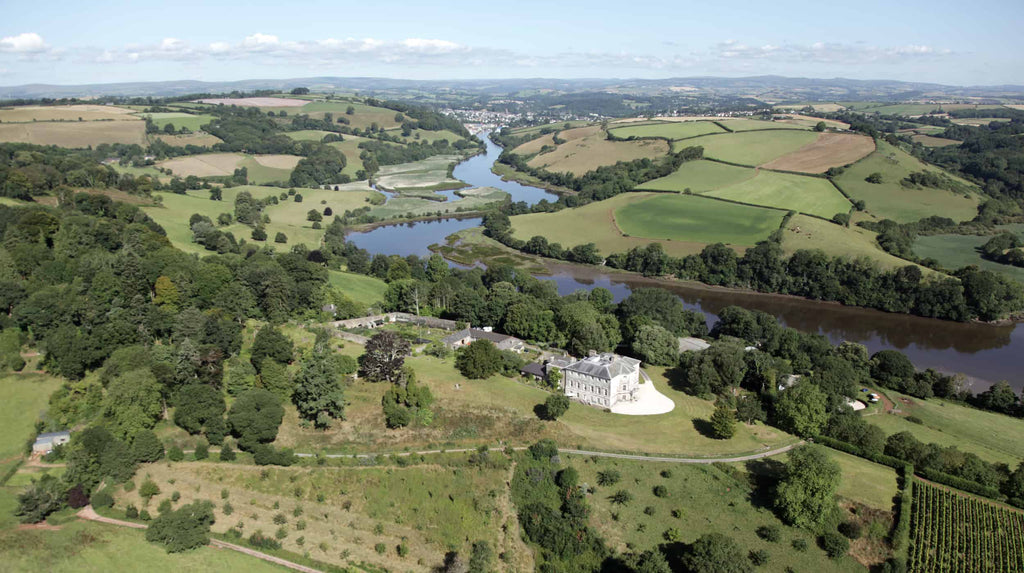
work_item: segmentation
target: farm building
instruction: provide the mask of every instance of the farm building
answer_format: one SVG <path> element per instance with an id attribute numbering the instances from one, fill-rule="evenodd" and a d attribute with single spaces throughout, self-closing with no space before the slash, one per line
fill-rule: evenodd
<path id="1" fill-rule="evenodd" d="M 55 446 L 66 444 L 70 439 L 70 431 L 60 431 L 58 432 L 42 433 L 38 435 L 32 449 L 33 453 L 46 454 L 53 450 Z"/>
<path id="2" fill-rule="evenodd" d="M 639 387 L 640 360 L 609 353 L 603 353 L 590 356 L 575 362 L 563 369 L 562 387 L 567 396 L 582 403 L 610 408 L 622 401 L 636 401 Z"/>
<path id="3" fill-rule="evenodd" d="M 678 337 L 679 352 L 701 351 L 711 347 L 709 343 L 702 339 L 693 337 Z"/>
<path id="4" fill-rule="evenodd" d="M 531 377 L 536 381 L 543 381 L 548 377 L 544 365 L 535 362 L 533 363 L 529 363 L 520 368 L 520 374 L 526 377 Z"/>
<path id="5" fill-rule="evenodd" d="M 511 350 L 517 352 L 522 352 L 526 346 L 523 341 L 514 337 L 497 333 L 484 329 L 467 328 L 456 332 L 442 339 L 442 342 L 447 348 L 454 349 L 468 345 L 477 340 L 489 340 L 500 350 Z"/>

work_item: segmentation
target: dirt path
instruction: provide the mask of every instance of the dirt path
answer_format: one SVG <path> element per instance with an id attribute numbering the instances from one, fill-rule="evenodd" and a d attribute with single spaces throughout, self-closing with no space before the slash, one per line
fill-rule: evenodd
<path id="1" fill-rule="evenodd" d="M 323 573 L 319 570 L 312 568 L 241 546 L 215 539 L 210 539 L 210 546 L 235 551 L 303 573 Z M 146 525 L 101 516 L 89 505 L 78 512 L 77 516 L 81 519 L 137 529 L 147 529 Z"/>

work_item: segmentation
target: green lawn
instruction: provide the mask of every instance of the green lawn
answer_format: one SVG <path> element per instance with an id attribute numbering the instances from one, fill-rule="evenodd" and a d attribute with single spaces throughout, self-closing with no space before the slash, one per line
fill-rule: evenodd
<path id="1" fill-rule="evenodd" d="M 113 573 L 143 571 L 185 571 L 199 573 L 230 571 L 248 571 L 256 573 L 288 571 L 282 567 L 233 551 L 204 547 L 193 551 L 177 554 L 168 554 L 162 547 L 145 541 L 144 532 L 112 525 L 77 521 L 73 521 L 62 525 L 59 531 L 35 530 L 0 530 L 0 570 L 14 572 L 83 573 Z"/>
<path id="2" fill-rule="evenodd" d="M 924 258 L 933 258 L 945 267 L 951 269 L 956 269 L 970 265 L 976 265 L 983 269 L 999 273 L 1014 279 L 1024 282 L 1024 268 L 1002 264 L 982 258 L 976 249 L 991 239 L 991 236 L 957 235 L 918 236 L 914 244 L 914 253 L 918 256 Z M 1024 225 L 1003 225 L 998 228 L 1019 234 L 1024 232 Z"/>
<path id="3" fill-rule="evenodd" d="M 757 130 L 801 130 L 801 128 L 792 124 L 750 119 L 737 119 L 733 120 L 722 120 L 722 124 L 731 131 L 738 132 Z"/>
<path id="4" fill-rule="evenodd" d="M 836 179 L 836 183 L 852 198 L 865 201 L 867 212 L 879 218 L 886 218 L 901 222 L 913 222 L 932 215 L 947 217 L 959 221 L 971 220 L 977 213 L 978 195 L 968 197 L 946 190 L 926 188 L 908 189 L 900 185 L 900 181 L 911 173 L 917 171 L 944 172 L 938 168 L 926 164 L 897 148 L 882 141 L 877 141 L 877 150 L 854 164 Z M 871 173 L 882 173 L 884 183 L 878 184 L 869 183 L 865 180 Z"/>
<path id="5" fill-rule="evenodd" d="M 320 141 L 327 135 L 333 132 L 318 130 L 301 130 L 297 131 L 286 132 L 285 135 L 294 140 L 299 141 Z"/>
<path id="6" fill-rule="evenodd" d="M 848 213 L 853 206 L 827 179 L 760 170 L 756 177 L 725 188 L 709 192 L 707 196 L 801 212 L 829 219 L 837 213 Z"/>
<path id="7" fill-rule="evenodd" d="M 710 243 L 721 242 L 740 245 L 752 246 L 779 228 L 784 212 L 741 205 L 689 195 L 670 195 L 660 194 L 645 200 L 627 205 L 615 211 L 615 220 L 625 234 L 656 239 Z"/>
<path id="8" fill-rule="evenodd" d="M 704 147 L 704 156 L 742 165 L 754 166 L 764 164 L 796 150 L 815 141 L 819 135 L 815 132 L 806 130 L 772 130 L 764 131 L 743 132 L 723 135 L 710 135 L 673 143 L 673 152 L 685 147 L 700 145 Z"/>
<path id="9" fill-rule="evenodd" d="M 387 286 L 384 281 L 365 275 L 333 270 L 328 272 L 330 284 L 343 292 L 346 296 L 359 303 L 368 306 L 381 301 Z"/>
<path id="10" fill-rule="evenodd" d="M 890 511 L 893 506 L 893 498 L 898 492 L 896 471 L 892 468 L 882 465 L 836 450 L 828 450 L 832 458 L 839 464 L 842 471 L 842 478 L 837 494 L 842 497 L 884 511 Z"/>
<path id="11" fill-rule="evenodd" d="M 725 534 L 739 543 L 743 551 L 766 550 L 769 554 L 768 571 L 795 571 L 865 571 L 850 556 L 832 561 L 817 547 L 812 532 L 784 525 L 769 508 L 752 502 L 752 497 L 764 502 L 746 481 L 744 465 L 730 473 L 717 466 L 645 462 L 566 456 L 565 464 L 578 470 L 580 483 L 595 486 L 598 472 L 612 470 L 620 472 L 622 479 L 618 484 L 604 487 L 598 486 L 596 492 L 586 498 L 591 508 L 589 522 L 611 547 L 623 552 L 631 545 L 639 550 L 657 546 L 665 542 L 664 535 L 668 529 L 678 528 L 683 543 L 691 543 L 704 534 L 715 532 Z M 759 539 L 755 531 L 762 526 L 776 526 L 782 536 L 778 544 Z M 619 489 L 627 490 L 634 498 L 626 505 L 615 505 L 608 498 Z M 806 540 L 808 548 L 805 552 L 794 551 L 791 544 L 794 539 Z M 660 485 L 667 489 L 669 497 L 655 497 L 653 488 Z M 681 512 L 678 518 L 672 515 L 673 509 Z M 772 461 L 785 462 L 784 456 Z M 651 508 L 653 515 L 646 513 L 645 508 Z M 660 474 L 664 471 L 670 472 L 666 478 Z"/>
<path id="12" fill-rule="evenodd" d="M 609 130 L 610 134 L 620 138 L 639 137 L 658 137 L 672 140 L 683 139 L 713 133 L 724 133 L 725 131 L 716 124 L 708 121 L 669 122 L 636 126 L 618 127 Z"/>
<path id="13" fill-rule="evenodd" d="M 852 259 L 866 256 L 876 262 L 882 269 L 894 269 L 913 264 L 902 259 L 885 252 L 877 245 L 875 233 L 856 226 L 844 227 L 820 219 L 798 214 L 789 221 L 783 232 L 782 248 L 788 255 L 800 249 L 819 249 L 832 256 L 842 256 Z M 921 267 L 925 275 L 938 275 L 935 271 Z"/>
<path id="14" fill-rule="evenodd" d="M 638 186 L 638 190 L 676 191 L 681 192 L 688 188 L 695 193 L 703 193 L 727 187 L 752 178 L 757 174 L 756 170 L 705 160 L 685 162 L 673 173 L 665 177 L 646 182 Z"/>
<path id="15" fill-rule="evenodd" d="M 1004 462 L 1015 468 L 1024 458 L 1024 420 L 972 408 L 938 399 L 922 400 L 888 391 L 888 395 L 897 402 L 904 414 L 919 417 L 924 424 L 912 423 L 902 416 L 887 414 L 874 415 L 865 419 L 880 427 L 888 434 L 909 430 L 918 439 L 926 443 L 933 442 L 946 446 L 953 445 L 966 452 L 972 452 L 990 462 Z M 903 401 L 909 399 L 910 405 Z"/>
<path id="16" fill-rule="evenodd" d="M 156 113 L 147 113 L 137 114 L 143 117 L 149 117 L 162 131 L 167 124 L 172 124 L 176 130 L 184 127 L 194 132 L 200 130 L 200 126 L 207 124 L 216 119 L 215 116 L 202 114 L 193 114 L 182 112 L 160 112 Z"/>
<path id="17" fill-rule="evenodd" d="M 25 450 L 26 443 L 33 434 L 35 421 L 42 418 L 47 408 L 49 397 L 61 384 L 57 378 L 41 374 L 9 374 L 0 378 L 0 475 L 6 473 L 7 469 L 21 457 Z"/>

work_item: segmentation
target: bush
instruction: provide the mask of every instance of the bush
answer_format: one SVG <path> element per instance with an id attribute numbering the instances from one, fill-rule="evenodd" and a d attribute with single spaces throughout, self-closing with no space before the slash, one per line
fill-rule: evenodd
<path id="1" fill-rule="evenodd" d="M 75 485 L 67 491 L 66 498 L 67 496 L 67 504 L 72 508 L 76 509 L 84 507 L 90 503 L 89 497 L 84 492 L 81 485 Z"/>
<path id="2" fill-rule="evenodd" d="M 838 532 L 849 539 L 854 540 L 859 539 L 863 533 L 863 529 L 860 523 L 850 521 L 841 523 L 838 527 Z"/>
<path id="3" fill-rule="evenodd" d="M 114 500 L 112 496 L 104 489 L 93 494 L 90 500 L 91 505 L 95 508 L 109 508 L 113 506 Z"/>
<path id="4" fill-rule="evenodd" d="M 561 393 L 556 393 L 548 396 L 541 408 L 541 418 L 550 421 L 555 421 L 569 409 L 570 401 L 568 397 Z"/>
<path id="5" fill-rule="evenodd" d="M 653 494 L 657 497 L 661 498 L 665 498 L 669 497 L 669 493 L 667 488 L 663 485 L 658 485 L 653 488 Z"/>
<path id="6" fill-rule="evenodd" d="M 45 475 L 37 481 L 34 481 L 23 493 L 18 495 L 18 508 L 16 513 L 22 523 L 38 523 L 54 512 L 62 508 L 65 500 L 65 492 L 63 483 L 56 477 L 49 475 Z"/>
<path id="7" fill-rule="evenodd" d="M 668 479 L 672 477 L 672 471 L 668 469 L 665 469 L 660 472 L 661 477 Z"/>
<path id="8" fill-rule="evenodd" d="M 209 456 L 209 446 L 205 441 L 201 441 L 201 442 L 197 444 L 195 449 L 194 456 L 195 460 L 206 460 Z"/>
<path id="9" fill-rule="evenodd" d="M 135 505 L 131 504 L 126 507 L 125 511 L 125 515 L 126 519 L 137 519 L 139 516 L 139 511 Z"/>
<path id="10" fill-rule="evenodd" d="M 287 243 L 287 235 L 281 232 L 277 232 L 275 236 L 274 241 L 276 243 L 283 244 Z"/>
<path id="11" fill-rule="evenodd" d="M 232 505 L 228 502 L 225 502 L 222 507 L 222 512 L 227 516 L 231 515 L 233 513 L 234 509 Z"/>
<path id="12" fill-rule="evenodd" d="M 139 519 L 143 521 L 149 521 L 152 519 L 150 513 L 146 510 L 144 509 L 139 512 Z"/>
<path id="13" fill-rule="evenodd" d="M 621 479 L 621 473 L 616 470 L 606 470 L 602 471 L 599 471 L 597 475 L 597 481 L 599 486 L 612 486 L 618 483 Z"/>
<path id="14" fill-rule="evenodd" d="M 762 526 L 757 529 L 756 532 L 759 538 L 774 543 L 780 542 L 781 536 L 781 532 L 778 526 L 770 525 L 772 526 Z"/>
<path id="15" fill-rule="evenodd" d="M 229 462 L 235 460 L 237 456 L 234 450 L 230 444 L 225 443 L 222 447 L 220 453 L 219 457 L 221 461 Z"/>
<path id="16" fill-rule="evenodd" d="M 836 559 L 846 554 L 849 549 L 850 544 L 848 539 L 837 532 L 830 531 L 823 534 L 819 540 L 821 547 L 827 554 L 831 558 Z"/>
<path id="17" fill-rule="evenodd" d="M 157 509 L 158 513 L 162 515 L 168 513 L 174 508 L 170 499 L 164 498 L 160 503 Z"/>
<path id="18" fill-rule="evenodd" d="M 281 549 L 281 543 L 275 539 L 264 535 L 261 531 L 256 531 L 249 537 L 247 541 L 249 545 L 257 549 L 276 550 Z"/>
<path id="19" fill-rule="evenodd" d="M 762 549 L 755 551 L 750 551 L 748 554 L 748 558 L 754 566 L 762 566 L 766 565 L 769 561 L 769 554 L 766 550 Z"/>
<path id="20" fill-rule="evenodd" d="M 544 439 L 530 446 L 528 450 L 532 457 L 536 460 L 546 462 L 558 455 L 558 449 L 556 443 L 550 439 Z"/>
<path id="21" fill-rule="evenodd" d="M 146 539 L 151 542 L 160 543 L 164 545 L 168 553 L 184 551 L 205 545 L 209 542 L 209 536 L 210 526 L 214 523 L 213 504 L 207 501 L 202 501 L 183 506 L 177 510 L 164 513 L 154 521 L 146 531 Z"/>
<path id="22" fill-rule="evenodd" d="M 375 551 L 379 554 L 383 555 L 387 550 L 387 546 L 383 543 L 377 543 L 374 547 Z"/>
<path id="23" fill-rule="evenodd" d="M 173 462 L 179 462 L 183 461 L 184 457 L 184 453 L 180 447 L 174 446 L 168 450 L 167 455 L 168 459 Z"/>
<path id="24" fill-rule="evenodd" d="M 284 448 L 277 450 L 270 446 L 260 444 L 254 449 L 253 456 L 256 465 L 266 465 L 291 466 L 296 460 L 292 449 Z"/>
<path id="25" fill-rule="evenodd" d="M 805 552 L 808 547 L 807 541 L 804 539 L 794 539 L 791 544 L 794 549 L 800 552 Z"/>
<path id="26" fill-rule="evenodd" d="M 145 499 L 148 502 L 151 498 L 160 493 L 160 489 L 155 482 L 147 478 L 139 488 L 139 495 Z"/>

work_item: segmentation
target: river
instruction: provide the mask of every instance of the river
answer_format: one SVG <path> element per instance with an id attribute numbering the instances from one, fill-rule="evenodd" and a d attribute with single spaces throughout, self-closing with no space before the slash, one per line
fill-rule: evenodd
<path id="1" fill-rule="evenodd" d="M 935 368 L 942 371 L 964 373 L 976 392 L 996 381 L 1006 380 L 1019 392 L 1024 386 L 1024 329 L 1019 325 L 993 326 L 949 322 L 785 297 L 707 288 L 680 282 L 658 282 L 622 273 L 607 274 L 596 268 L 552 264 L 553 275 L 537 277 L 556 282 L 560 293 L 568 294 L 578 289 L 608 288 L 619 302 L 635 288 L 656 285 L 674 292 L 689 309 L 703 312 L 711 325 L 722 308 L 733 305 L 764 311 L 775 316 L 784 324 L 802 331 L 821 333 L 835 343 L 845 340 L 866 345 L 871 352 L 894 348 L 905 353 L 920 368 Z M 429 245 L 442 242 L 451 233 L 481 225 L 480 217 L 411 223 L 377 228 L 364 233 L 351 233 L 347 239 L 373 253 L 429 256 Z M 453 176 L 475 187 L 490 186 L 506 190 L 514 200 L 534 204 L 545 198 L 553 201 L 558 197 L 545 190 L 502 180 L 490 170 L 502 150 L 484 136 L 488 151 L 459 164 Z"/>

